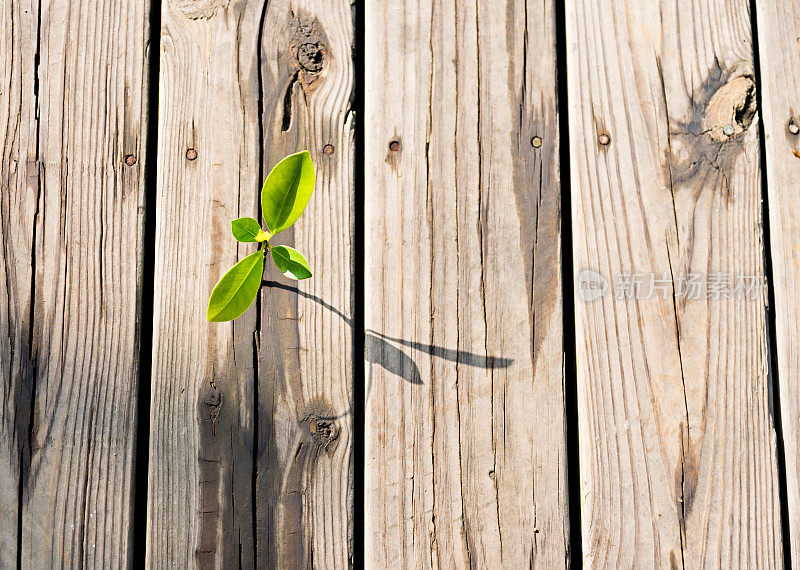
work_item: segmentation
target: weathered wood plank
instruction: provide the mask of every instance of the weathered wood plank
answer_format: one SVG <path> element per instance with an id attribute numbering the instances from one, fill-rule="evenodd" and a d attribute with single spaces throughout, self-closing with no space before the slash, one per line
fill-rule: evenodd
<path id="1" fill-rule="evenodd" d="M 53 0 L 41 2 L 3 2 L 2 107 L 0 118 L 4 127 L 0 217 L 3 237 L 2 278 L 0 374 L 4 382 L 0 469 L 3 484 L 0 493 L 0 567 L 14 567 L 19 538 L 22 567 L 121 567 L 130 553 L 133 445 L 135 440 L 144 199 L 144 155 L 147 120 L 147 82 L 148 2 Z M 17 506 L 21 506 L 22 537 L 16 535 Z M 17 473 L 22 474 L 17 497 Z"/>
<path id="2" fill-rule="evenodd" d="M 792 559 L 795 565 L 800 561 L 800 392 L 800 321 L 797 317 L 800 312 L 797 290 L 800 283 L 800 201 L 798 197 L 800 174 L 800 121 L 800 54 L 797 49 L 797 39 L 800 35 L 800 3 L 795 1 L 757 0 L 757 9 L 762 108 L 764 129 L 768 188 L 771 255 L 775 301 L 777 360 L 780 394 L 781 417 L 784 442 Z"/>
<path id="3" fill-rule="evenodd" d="M 765 289 L 758 285 L 752 293 L 725 295 L 724 276 L 763 278 L 763 260 L 758 131 L 748 2 L 738 0 L 661 3 L 567 1 L 568 73 L 574 246 L 584 561 L 589 567 L 781 567 L 782 561 L 774 429 L 770 413 Z M 611 281 L 608 293 L 586 304 L 581 294 L 589 280 L 583 270 L 594 270 Z M 642 291 L 627 296 L 624 275 L 644 273 Z M 682 292 L 682 279 L 695 274 L 706 283 L 698 295 L 690 282 Z M 660 280 L 654 295 L 648 295 L 650 274 Z"/>
<path id="4" fill-rule="evenodd" d="M 258 344 L 258 456 L 256 490 L 257 508 L 257 566 L 284 568 L 346 568 L 354 556 L 352 536 L 353 470 L 352 461 L 352 311 L 354 199 L 353 184 L 353 14 L 350 0 L 275 0 L 268 3 L 262 31 L 263 167 L 265 173 L 285 155 L 306 147 L 311 153 L 317 172 L 316 190 L 308 207 L 294 228 L 279 235 L 275 243 L 291 244 L 307 255 L 314 277 L 298 284 L 289 282 L 269 263 L 264 275 L 269 284 L 262 290 Z"/>
<path id="5" fill-rule="evenodd" d="M 250 311 L 232 323 L 206 323 L 206 305 L 215 282 L 241 257 L 252 252 L 252 246 L 237 243 L 230 234 L 230 219 L 256 215 L 259 184 L 258 60 L 257 41 L 263 1 L 238 2 L 177 0 L 163 3 L 161 30 L 158 177 L 150 455 L 147 567 L 216 568 L 253 567 L 252 461 L 255 311 Z"/>
<path id="6" fill-rule="evenodd" d="M 0 123 L 2 127 L 2 160 L 0 169 L 0 234 L 2 238 L 2 254 L 0 260 L 0 380 L 0 479 L 3 483 L 0 487 L 0 568 L 16 568 L 18 550 L 19 484 L 23 455 L 28 452 L 31 414 L 30 390 L 34 374 L 30 349 L 32 268 L 34 264 L 33 241 L 38 200 L 38 183 L 35 66 L 38 26 L 38 3 L 7 0 L 0 3 L 0 28 L 5 31 L 0 40 Z"/>
<path id="7" fill-rule="evenodd" d="M 157 565 L 243 567 L 346 566 L 352 553 L 350 534 L 352 503 L 351 430 L 352 334 L 349 318 L 352 274 L 352 115 L 348 113 L 352 87 L 352 14 L 349 2 L 185 2 L 165 3 L 162 34 L 159 163 L 159 208 L 157 242 L 148 564 Z M 241 216 L 258 216 L 258 193 L 265 173 L 284 155 L 308 147 L 317 166 L 316 194 L 295 230 L 281 235 L 279 242 L 296 244 L 309 258 L 315 278 L 296 286 L 272 271 L 264 275 L 278 284 L 264 288 L 260 304 L 231 324 L 207 324 L 204 317 L 208 295 L 220 275 L 254 247 L 236 243 L 230 235 L 229 220 Z"/>
<path id="8" fill-rule="evenodd" d="M 568 533 L 563 389 L 558 134 L 555 75 L 555 25 L 552 1 L 485 3 L 368 2 L 366 8 L 366 350 L 367 371 L 365 500 L 366 566 L 372 568 L 565 566 L 567 559 Z"/>

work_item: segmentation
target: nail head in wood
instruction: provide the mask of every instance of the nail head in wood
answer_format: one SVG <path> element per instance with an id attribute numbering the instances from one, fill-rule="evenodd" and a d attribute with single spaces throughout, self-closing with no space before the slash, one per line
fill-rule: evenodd
<path id="1" fill-rule="evenodd" d="M 797 135 L 800 131 L 800 127 L 796 124 L 794 122 L 790 122 L 788 126 L 788 131 L 793 135 Z"/>
<path id="2" fill-rule="evenodd" d="M 542 145 L 542 141 L 541 137 L 537 136 L 534 136 L 531 140 L 531 145 L 535 148 L 540 148 Z"/>
<path id="3" fill-rule="evenodd" d="M 198 154 L 196 150 L 192 148 L 191 148 L 187 150 L 186 154 L 186 158 L 191 161 L 195 160 L 197 158 Z"/>
<path id="4" fill-rule="evenodd" d="M 130 154 L 125 157 L 125 164 L 129 166 L 133 166 L 136 164 L 137 160 L 135 156 L 131 154 Z"/>
<path id="5" fill-rule="evenodd" d="M 604 133 L 598 136 L 598 143 L 604 146 L 610 144 L 611 140 L 610 136 L 608 134 Z"/>
<path id="6" fill-rule="evenodd" d="M 332 155 L 334 152 L 334 146 L 330 144 L 326 144 L 323 148 L 323 153 L 326 155 Z"/>
<path id="7" fill-rule="evenodd" d="M 392 140 L 389 144 L 389 147 L 390 151 L 395 152 L 399 151 L 401 147 L 400 142 L 396 140 Z"/>
<path id="8" fill-rule="evenodd" d="M 725 125 L 723 129 L 723 133 L 727 136 L 732 136 L 735 132 L 735 128 L 731 125 Z"/>

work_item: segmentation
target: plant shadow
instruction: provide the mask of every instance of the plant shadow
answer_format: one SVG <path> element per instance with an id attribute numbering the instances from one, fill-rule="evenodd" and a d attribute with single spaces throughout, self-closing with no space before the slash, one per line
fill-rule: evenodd
<path id="1" fill-rule="evenodd" d="M 415 385 L 422 385 L 423 381 L 419 368 L 412 357 L 399 347 L 405 347 L 450 361 L 469 366 L 487 369 L 507 368 L 513 363 L 513 359 L 483 355 L 426 344 L 388 336 L 366 328 L 364 342 L 365 359 L 371 365 L 367 389 L 367 396 L 370 392 L 373 363 L 380 366 L 385 370 Z M 352 329 L 352 319 L 319 297 L 303 291 L 297 287 L 270 280 L 262 280 L 262 286 L 289 291 L 314 302 L 338 316 Z"/>

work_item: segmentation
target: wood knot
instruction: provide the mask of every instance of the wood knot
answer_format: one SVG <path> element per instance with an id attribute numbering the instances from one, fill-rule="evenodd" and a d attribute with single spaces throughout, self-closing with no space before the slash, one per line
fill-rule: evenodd
<path id="1" fill-rule="evenodd" d="M 748 129 L 751 124 L 756 111 L 755 84 L 750 76 L 739 76 L 732 79 L 720 87 L 708 102 L 702 122 L 703 131 L 716 141 L 723 142 L 739 135 Z"/>
<path id="2" fill-rule="evenodd" d="M 303 434 L 303 441 L 317 451 L 322 450 L 331 453 L 336 449 L 341 430 L 341 426 L 337 423 L 337 418 L 342 417 L 324 397 L 317 397 L 307 403 L 304 412 L 299 416 L 298 426 Z"/>
<path id="3" fill-rule="evenodd" d="M 169 5 L 175 13 L 179 13 L 192 20 L 209 19 L 215 15 L 219 8 L 225 8 L 230 0 L 169 0 Z"/>
<path id="4" fill-rule="evenodd" d="M 697 189 L 707 188 L 712 192 L 719 192 L 730 203 L 736 198 L 730 184 L 737 158 L 744 150 L 746 141 L 743 135 L 753 122 L 757 108 L 755 84 L 748 68 L 738 67 L 728 71 L 717 65 L 703 81 L 693 89 L 690 105 L 683 117 L 669 117 L 669 137 L 665 151 L 664 172 L 664 185 L 673 188 L 689 187 Z"/>
<path id="5" fill-rule="evenodd" d="M 324 79 L 330 58 L 329 52 L 326 46 L 326 37 L 319 23 L 315 20 L 301 17 L 295 20 L 293 33 L 289 46 L 289 55 L 294 72 L 294 81 L 298 81 L 306 95 L 311 94 Z"/>
<path id="6" fill-rule="evenodd" d="M 299 64 L 302 69 L 309 73 L 317 73 L 321 71 L 324 65 L 324 53 L 319 44 L 315 42 L 307 42 L 300 45 L 297 49 L 296 57 Z"/>
<path id="7" fill-rule="evenodd" d="M 221 407 L 223 397 L 221 392 L 216 385 L 212 380 L 208 385 L 205 393 L 202 399 L 202 403 L 212 408 L 216 408 L 217 409 Z"/>
<path id="8" fill-rule="evenodd" d="M 325 418 L 311 417 L 309 423 L 309 432 L 314 440 L 324 448 L 327 448 L 332 442 L 338 438 L 339 430 L 334 420 Z"/>
<path id="9" fill-rule="evenodd" d="M 208 407 L 209 418 L 211 425 L 212 434 L 216 436 L 216 430 L 218 425 L 219 417 L 223 402 L 223 395 L 212 379 L 208 385 L 205 392 L 200 399 L 203 404 Z"/>

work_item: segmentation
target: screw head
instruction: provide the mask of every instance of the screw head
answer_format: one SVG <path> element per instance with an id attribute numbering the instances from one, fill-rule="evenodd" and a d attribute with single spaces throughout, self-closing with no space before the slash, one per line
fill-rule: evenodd
<path id="1" fill-rule="evenodd" d="M 531 140 L 531 145 L 535 148 L 540 148 L 542 145 L 542 141 L 541 137 L 537 136 L 533 136 Z"/>
<path id="2" fill-rule="evenodd" d="M 731 125 L 726 125 L 723 129 L 723 133 L 727 136 L 732 136 L 735 132 L 735 128 Z"/>
<path id="3" fill-rule="evenodd" d="M 323 153 L 326 155 L 332 155 L 334 152 L 334 146 L 330 144 L 326 144 L 323 148 Z"/>
<path id="4" fill-rule="evenodd" d="M 610 144 L 611 140 L 610 136 L 608 134 L 604 133 L 598 136 L 598 143 L 604 146 Z"/>
<path id="5" fill-rule="evenodd" d="M 788 131 L 793 135 L 797 135 L 800 131 L 800 127 L 796 124 L 794 122 L 790 122 L 788 126 Z"/>
<path id="6" fill-rule="evenodd" d="M 136 164 L 137 160 L 135 156 L 131 154 L 130 154 L 125 157 L 125 164 L 129 166 L 133 166 Z"/>
<path id="7" fill-rule="evenodd" d="M 399 151 L 401 147 L 400 142 L 396 140 L 392 140 L 389 144 L 389 147 L 390 151 L 395 152 Z"/>
<path id="8" fill-rule="evenodd" d="M 197 151 L 193 148 L 191 148 L 187 150 L 186 154 L 186 158 L 191 161 L 195 160 L 196 159 L 198 155 Z"/>

